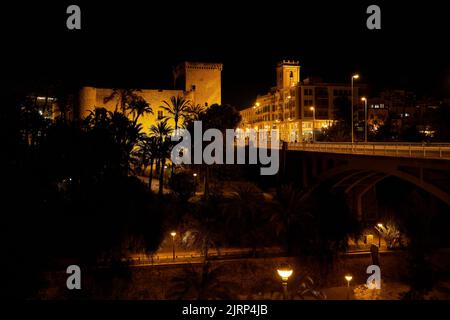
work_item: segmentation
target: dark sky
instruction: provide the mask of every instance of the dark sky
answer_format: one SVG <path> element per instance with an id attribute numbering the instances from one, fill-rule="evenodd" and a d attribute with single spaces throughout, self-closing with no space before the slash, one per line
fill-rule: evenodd
<path id="1" fill-rule="evenodd" d="M 151 87 L 171 88 L 171 66 L 182 60 L 224 62 L 223 79 L 223 101 L 240 107 L 250 104 L 258 93 L 262 93 L 275 83 L 274 67 L 279 59 L 295 59 L 300 61 L 302 78 L 310 75 L 319 76 L 328 81 L 348 81 L 352 72 L 357 70 L 373 90 L 384 87 L 412 89 L 419 94 L 449 95 L 450 80 L 448 12 L 443 1 L 294 1 L 183 1 L 181 5 L 174 1 L 125 1 L 121 3 L 101 1 L 74 1 L 68 2 L 60 1 L 56 3 L 17 1 L 3 7 L 0 21 L 3 57 L 2 77 L 8 85 L 3 88 L 18 90 L 57 81 L 75 85 Z M 66 7 L 70 4 L 79 4 L 82 11 L 82 31 L 70 31 L 66 29 Z M 382 30 L 367 30 L 366 25 L 366 7 L 371 4 L 379 4 L 382 14 Z"/>

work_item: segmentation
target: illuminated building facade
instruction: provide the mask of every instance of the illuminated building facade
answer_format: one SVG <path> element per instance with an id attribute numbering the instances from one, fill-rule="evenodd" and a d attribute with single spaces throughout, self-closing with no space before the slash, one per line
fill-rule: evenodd
<path id="1" fill-rule="evenodd" d="M 351 94 L 351 82 L 345 84 L 325 83 L 320 80 L 308 78 L 302 81 L 300 75 L 300 66 L 298 61 L 283 60 L 279 62 L 276 69 L 277 75 L 277 85 L 266 94 L 257 97 L 254 105 L 241 111 L 242 120 L 241 129 L 251 129 L 260 130 L 279 129 L 280 139 L 284 141 L 294 142 L 311 141 L 314 132 L 316 133 L 333 123 L 337 109 L 336 103 L 338 99 L 347 99 L 350 106 Z M 361 85 L 354 84 L 354 105 L 357 106 L 359 100 Z"/>

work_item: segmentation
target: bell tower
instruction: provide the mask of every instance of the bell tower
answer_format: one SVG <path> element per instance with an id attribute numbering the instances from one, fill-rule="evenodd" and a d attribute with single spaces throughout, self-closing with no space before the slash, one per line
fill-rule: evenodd
<path id="1" fill-rule="evenodd" d="M 294 86 L 299 83 L 300 79 L 300 66 L 298 61 L 284 60 L 277 64 L 277 70 L 276 68 L 277 76 L 277 89 L 285 89 Z"/>

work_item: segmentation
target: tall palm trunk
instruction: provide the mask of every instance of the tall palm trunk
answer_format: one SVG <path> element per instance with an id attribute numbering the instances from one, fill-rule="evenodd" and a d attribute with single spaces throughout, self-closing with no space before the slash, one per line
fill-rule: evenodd
<path id="1" fill-rule="evenodd" d="M 205 165 L 204 176 L 204 199 L 207 200 L 208 200 L 209 196 L 209 166 L 207 165 Z"/>
<path id="2" fill-rule="evenodd" d="M 148 187 L 150 192 L 152 192 L 152 187 L 153 171 L 154 160 L 155 159 L 151 158 L 150 163 L 150 169 L 149 176 Z"/>
<path id="3" fill-rule="evenodd" d="M 173 119 L 175 120 L 175 136 L 179 135 L 178 134 L 178 120 L 177 118 Z M 175 166 L 173 162 L 172 161 L 171 170 L 171 176 L 173 176 L 174 172 L 174 166 Z"/>
<path id="4" fill-rule="evenodd" d="M 165 158 L 161 160 L 161 166 L 159 176 L 159 189 L 158 193 L 161 197 L 163 194 L 163 190 L 164 174 Z"/>
<path id="5" fill-rule="evenodd" d="M 161 162 L 159 158 L 158 158 L 156 162 L 156 168 L 155 168 L 156 170 L 156 174 L 159 175 L 160 171 L 160 166 Z"/>

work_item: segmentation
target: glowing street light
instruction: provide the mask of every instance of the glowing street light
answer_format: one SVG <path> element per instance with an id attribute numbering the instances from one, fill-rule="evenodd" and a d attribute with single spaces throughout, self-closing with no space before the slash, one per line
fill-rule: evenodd
<path id="1" fill-rule="evenodd" d="M 379 244 L 378 246 L 380 250 L 381 247 L 381 239 L 382 233 L 381 233 L 383 226 L 382 222 L 377 224 L 378 230 L 377 230 L 379 234 Z"/>
<path id="2" fill-rule="evenodd" d="M 312 130 L 313 142 L 315 142 L 315 131 L 314 133 L 315 125 L 315 107 L 313 106 L 311 106 L 310 109 L 313 113 L 313 123 Z"/>
<path id="3" fill-rule="evenodd" d="M 176 232 L 173 231 L 169 234 L 172 236 L 172 240 L 173 254 L 173 260 L 175 260 L 175 240 Z"/>
<path id="4" fill-rule="evenodd" d="M 347 282 L 347 300 L 349 300 L 350 296 L 350 283 L 353 277 L 351 275 L 347 275 L 346 274 L 345 279 Z"/>
<path id="5" fill-rule="evenodd" d="M 364 122 L 365 126 L 365 141 L 367 144 L 367 119 L 368 121 L 367 116 L 367 99 L 366 97 L 362 97 L 361 99 L 365 104 L 365 118 Z"/>
<path id="6" fill-rule="evenodd" d="M 194 172 L 193 177 L 197 177 L 197 173 L 195 173 Z"/>
<path id="7" fill-rule="evenodd" d="M 351 78 L 351 133 L 352 145 L 354 142 L 354 104 L 354 80 L 360 79 L 358 74 L 354 74 Z"/>
<path id="8" fill-rule="evenodd" d="M 283 293 L 284 300 L 286 300 L 288 295 L 288 290 L 287 285 L 289 278 L 293 273 L 293 270 L 287 265 L 278 269 L 277 268 L 277 272 L 280 277 L 282 281 Z"/>

